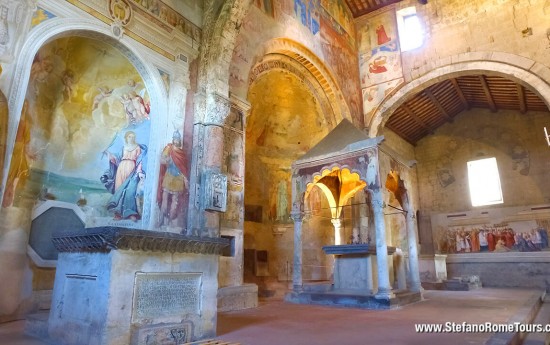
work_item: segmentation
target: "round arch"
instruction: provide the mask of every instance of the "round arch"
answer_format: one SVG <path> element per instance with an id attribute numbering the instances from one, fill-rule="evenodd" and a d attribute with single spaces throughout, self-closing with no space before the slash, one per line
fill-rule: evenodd
<path id="1" fill-rule="evenodd" d="M 34 57 L 41 47 L 54 40 L 65 37 L 77 36 L 100 40 L 109 44 L 120 51 L 134 66 L 143 80 L 151 101 L 151 108 L 156 110 L 160 114 L 166 114 L 168 110 L 167 94 L 161 77 L 152 63 L 150 57 L 146 57 L 147 51 L 136 42 L 127 37 L 117 39 L 112 35 L 110 27 L 93 19 L 81 18 L 53 18 L 39 25 L 32 29 L 22 47 L 18 58 L 13 68 L 12 80 L 8 92 L 8 134 L 5 148 L 8 153 L 12 151 L 15 143 L 15 134 L 20 120 L 26 93 L 21 91 L 27 89 Z M 151 132 L 157 132 L 161 128 L 165 128 L 166 117 L 156 116 L 151 123 Z M 149 149 L 150 163 L 152 167 L 158 167 L 157 147 L 159 143 L 153 143 Z M 147 205 L 156 192 L 157 184 L 154 178 L 147 181 L 151 194 L 145 196 Z M 142 218 L 144 225 L 149 226 L 152 218 L 150 214 L 151 209 L 146 207 Z M 2 186 L 5 186 L 10 162 L 5 160 Z M 1 191 L 0 200 L 4 197 Z"/>
<path id="2" fill-rule="evenodd" d="M 425 89 L 430 86 L 447 79 L 464 75 L 484 73 L 502 76 L 531 88 L 548 106 L 550 103 L 550 69 L 533 61 L 527 61 L 523 65 L 529 67 L 528 69 L 520 66 L 513 65 L 508 62 L 495 60 L 489 61 L 464 61 L 436 68 L 398 88 L 386 97 L 373 114 L 368 122 L 369 136 L 374 137 L 380 134 L 385 124 L 398 107 L 402 105 L 409 97 Z M 506 54 L 506 61 L 514 61 L 514 57 L 518 59 L 516 55 Z M 538 69 L 536 74 L 533 69 Z M 548 78 L 540 77 L 542 76 L 549 76 Z M 523 60 L 529 60 L 522 57 Z"/>
<path id="3" fill-rule="evenodd" d="M 349 108 L 335 79 L 330 71 L 321 60 L 315 54 L 298 42 L 285 38 L 275 38 L 265 43 L 260 54 L 262 56 L 261 60 L 252 67 L 249 76 L 249 87 L 262 74 L 273 68 L 280 68 L 287 69 L 295 73 L 297 66 L 307 78 L 306 84 L 321 97 L 317 98 L 322 102 L 322 107 L 325 112 L 325 117 L 331 119 L 332 127 L 336 126 L 341 120 L 345 118 L 352 121 Z M 283 67 L 284 61 L 276 63 L 282 57 L 288 57 L 292 63 Z"/>

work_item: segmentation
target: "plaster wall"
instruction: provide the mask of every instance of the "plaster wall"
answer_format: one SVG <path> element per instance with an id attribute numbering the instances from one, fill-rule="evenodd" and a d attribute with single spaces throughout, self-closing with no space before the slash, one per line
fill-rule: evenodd
<path id="1" fill-rule="evenodd" d="M 342 0 L 333 1 L 295 0 L 272 1 L 274 7 L 268 11 L 265 6 L 251 5 L 248 13 L 244 19 L 233 53 L 230 68 L 230 78 L 229 83 L 231 92 L 244 98 L 247 94 L 251 69 L 263 56 L 268 48 L 269 42 L 275 38 L 287 38 L 301 45 L 326 66 L 332 75 L 328 78 L 335 80 L 337 86 L 345 97 L 339 98 L 338 102 L 347 103 L 353 120 L 359 126 L 362 122 L 361 101 L 357 68 L 355 33 L 350 13 L 344 5 Z M 281 53 L 284 54 L 285 48 L 281 47 Z"/>
<path id="2" fill-rule="evenodd" d="M 452 124 L 446 124 L 438 129 L 434 134 L 419 141 L 416 150 L 418 177 L 418 187 L 421 195 L 420 202 L 421 217 L 420 228 L 421 238 L 426 239 L 426 235 L 433 232 L 432 252 L 439 251 L 437 243 L 441 240 L 439 232 L 427 218 L 432 216 L 464 212 L 469 213 L 482 211 L 471 206 L 467 175 L 467 161 L 483 158 L 495 157 L 498 165 L 504 202 L 503 204 L 481 207 L 487 212 L 489 218 L 482 223 L 499 223 L 502 217 L 491 219 L 492 214 L 499 214 L 501 210 L 512 207 L 526 207 L 549 203 L 550 193 L 543 187 L 547 178 L 548 165 L 546 164 L 548 147 L 542 130 L 548 119 L 548 113 L 530 112 L 524 114 L 514 111 L 501 110 L 495 113 L 482 109 L 473 109 L 459 114 Z M 423 253 L 431 253 L 423 245 Z"/>
<path id="3" fill-rule="evenodd" d="M 9 52 L 13 58 L 1 57 L 3 71 L 0 81 L 0 88 L 8 97 L 9 110 L 7 148 L 1 192 L 4 192 L 11 159 L 15 156 L 25 156 L 22 148 L 26 144 L 15 145 L 17 129 L 20 123 L 26 89 L 29 84 L 32 93 L 32 86 L 39 78 L 34 75 L 36 68 L 32 67 L 37 52 L 46 44 L 62 36 L 79 35 L 101 40 L 112 47 L 104 50 L 105 56 L 111 53 L 110 49 L 118 50 L 128 59 L 126 63 L 134 66 L 143 81 L 142 85 L 150 97 L 151 107 L 158 110 L 156 118 L 152 120 L 155 137 L 148 144 L 149 172 L 144 194 L 147 213 L 140 222 L 134 222 L 110 220 L 119 225 L 144 228 L 161 227 L 157 223 L 160 201 L 156 196 L 159 182 L 158 176 L 161 150 L 171 141 L 175 129 L 179 130 L 188 144 L 185 148 L 189 156 L 192 139 L 189 130 L 193 115 L 192 109 L 186 111 L 187 90 L 191 88 L 189 77 L 189 64 L 198 54 L 198 42 L 181 30 L 170 34 L 161 32 L 142 19 L 154 14 L 141 12 L 133 17 L 133 21 L 120 38 L 116 38 L 110 26 L 108 1 L 98 1 L 84 5 L 79 0 L 72 3 L 62 1 L 37 1 L 38 8 L 30 7 L 26 8 L 21 22 L 13 30 L 14 35 L 10 36 Z M 0 317 L 10 319 L 35 310 L 42 302 L 36 300 L 34 290 L 50 289 L 52 285 L 52 271 L 34 266 L 25 254 L 31 210 L 39 195 L 31 193 L 31 197 L 19 205 L 2 208 L 0 218 L 5 219 L 17 219 L 17 224 L 4 221 L 0 238 L 0 257 L 14 269 L 5 270 L 6 280 L 13 282 L 1 298 Z M 74 80 L 73 89 L 74 93 L 65 95 L 74 101 L 77 97 L 85 102 L 72 102 L 75 107 L 69 113 L 88 114 L 87 107 L 91 110 L 96 89 L 91 86 L 89 95 L 84 96 L 78 80 Z M 199 25 L 202 9 L 193 4 L 193 10 L 188 12 L 195 25 Z M 187 2 L 171 3 L 180 11 L 188 10 L 192 4 Z M 178 222 L 176 226 L 164 227 L 166 231 L 180 232 L 184 223 Z M 38 158 L 51 162 L 60 156 L 39 155 Z M 12 12 L 22 2 L 12 1 L 8 5 Z M 53 97 L 54 102 L 64 99 L 62 92 Z M 38 146 L 40 152 L 46 151 L 48 143 Z M 151 46 L 151 34 L 155 35 L 156 48 Z M 95 224 L 93 215 L 88 221 L 89 225 Z M 188 206 L 181 203 L 179 212 Z M 87 207 L 96 202 L 89 199 Z M 109 83 L 109 78 L 102 78 L 104 83 Z M 91 129 L 89 124 L 80 129 Z M 13 261 L 17 252 L 17 265 Z M 58 70 L 55 75 L 62 78 Z M 79 62 L 74 59 L 71 64 Z M 94 122 L 90 115 L 89 121 Z M 138 32 L 143 36 L 136 36 Z"/>

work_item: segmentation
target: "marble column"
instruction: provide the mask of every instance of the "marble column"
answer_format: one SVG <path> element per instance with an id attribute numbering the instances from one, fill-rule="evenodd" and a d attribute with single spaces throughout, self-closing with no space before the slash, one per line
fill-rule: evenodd
<path id="1" fill-rule="evenodd" d="M 341 235 L 342 237 L 341 231 L 341 227 L 342 223 L 340 218 L 334 218 L 336 219 L 331 219 L 331 223 L 333 224 L 335 232 L 335 245 L 340 245 L 342 244 Z"/>
<path id="2" fill-rule="evenodd" d="M 378 275 L 378 290 L 375 296 L 375 298 L 386 299 L 393 297 L 389 278 L 388 257 L 386 239 L 386 232 L 384 214 L 384 204 L 381 190 L 376 190 L 372 192 L 372 199 L 371 197 L 374 218 L 376 237 L 376 251 Z"/>
<path id="3" fill-rule="evenodd" d="M 222 95 L 216 93 L 212 93 L 207 95 L 201 94 L 196 95 L 196 116 L 197 120 L 194 125 L 193 154 L 190 181 L 190 196 L 187 234 L 204 237 L 219 237 L 220 225 L 220 214 L 216 211 L 207 210 L 204 202 L 205 178 L 207 173 L 221 173 L 223 160 L 224 131 L 223 124 L 230 110 L 230 101 Z"/>
<path id="4" fill-rule="evenodd" d="M 415 213 L 413 209 L 408 202 L 405 206 L 406 216 L 406 225 L 408 240 L 408 251 L 409 269 L 410 291 L 418 292 L 422 290 L 419 272 L 418 254 L 417 239 L 417 226 Z"/>
<path id="5" fill-rule="evenodd" d="M 294 222 L 294 252 L 293 275 L 293 289 L 296 293 L 302 291 L 303 286 L 302 269 L 302 256 L 303 254 L 302 231 L 303 215 L 300 213 L 294 213 L 290 215 Z"/>

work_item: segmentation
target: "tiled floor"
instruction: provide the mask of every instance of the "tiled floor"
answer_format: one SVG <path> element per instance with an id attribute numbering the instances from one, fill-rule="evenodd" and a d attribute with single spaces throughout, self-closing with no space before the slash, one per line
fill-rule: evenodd
<path id="1" fill-rule="evenodd" d="M 536 293 L 532 290 L 492 289 L 483 288 L 478 290 L 462 292 L 442 291 L 425 291 L 423 301 L 394 310 L 378 311 L 289 304 L 281 301 L 262 302 L 258 308 L 235 312 L 219 313 L 218 318 L 218 340 L 246 345 L 318 345 L 419 344 L 482 344 L 492 335 L 487 333 L 463 333 L 421 334 L 415 333 L 414 325 L 418 323 L 436 323 L 455 322 L 482 323 L 486 322 L 505 323 Z M 45 345 L 42 341 L 23 335 L 24 320 L 0 324 L 0 345 Z"/>

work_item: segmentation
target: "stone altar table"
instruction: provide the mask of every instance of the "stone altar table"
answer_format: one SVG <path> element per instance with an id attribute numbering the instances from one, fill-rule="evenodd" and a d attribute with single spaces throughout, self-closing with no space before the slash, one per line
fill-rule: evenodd
<path id="1" fill-rule="evenodd" d="M 370 309 L 392 309 L 402 305 L 422 300 L 420 292 L 396 291 L 390 298 L 381 298 L 374 295 L 377 285 L 372 273 L 376 271 L 376 260 L 372 261 L 372 256 L 376 256 L 376 247 L 366 244 L 352 244 L 350 245 L 332 245 L 323 247 L 324 252 L 329 255 L 335 255 L 333 284 L 324 286 L 316 285 L 312 286 L 304 285 L 302 291 L 295 291 L 288 294 L 285 298 L 288 302 L 304 304 L 314 304 L 344 307 Z M 395 253 L 396 247 L 387 246 L 387 252 L 388 256 Z"/>
<path id="2" fill-rule="evenodd" d="M 223 238 L 199 238 L 170 233 L 110 227 L 101 227 L 73 233 L 54 234 L 52 241 L 59 252 L 51 309 L 48 322 L 49 339 L 57 344 L 70 345 L 82 344 L 113 345 L 179 344 L 214 337 L 216 332 L 218 275 L 218 256 L 230 242 Z"/>
<path id="3" fill-rule="evenodd" d="M 363 294 L 372 295 L 374 291 L 373 270 L 371 257 L 376 254 L 376 248 L 368 244 L 352 244 L 348 245 L 335 245 L 325 246 L 321 249 L 328 255 L 335 255 L 334 268 L 334 290 L 347 291 L 351 291 Z M 388 255 L 392 255 L 395 251 L 395 247 L 387 247 Z"/>

